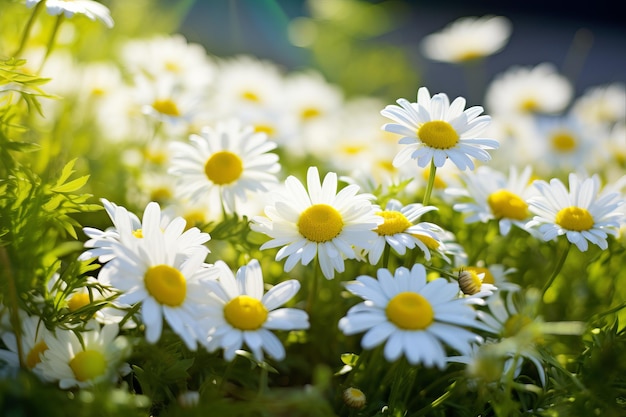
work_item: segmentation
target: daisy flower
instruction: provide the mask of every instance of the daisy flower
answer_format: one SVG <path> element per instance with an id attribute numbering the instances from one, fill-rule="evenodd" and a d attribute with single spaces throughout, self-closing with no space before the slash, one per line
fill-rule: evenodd
<path id="1" fill-rule="evenodd" d="M 407 249 L 412 249 L 418 247 L 424 254 L 425 260 L 430 260 L 431 256 L 429 247 L 424 241 L 432 239 L 436 244 L 437 235 L 430 230 L 441 229 L 436 225 L 431 223 L 425 222 L 414 224 L 415 221 L 425 213 L 434 210 L 438 209 L 433 206 L 425 206 L 417 203 L 404 206 L 397 200 L 391 199 L 386 205 L 385 210 L 380 210 L 380 206 L 374 206 L 377 214 L 385 220 L 375 230 L 378 236 L 372 243 L 368 253 L 368 259 L 370 264 L 375 265 L 378 263 L 387 243 L 398 255 L 403 256 Z"/>
<path id="2" fill-rule="evenodd" d="M 393 164 L 398 167 L 411 159 L 416 159 L 419 167 L 426 167 L 432 161 L 436 167 L 442 167 L 448 158 L 461 170 L 474 168 L 472 157 L 484 162 L 492 159 L 486 149 L 495 149 L 499 146 L 497 140 L 476 138 L 488 125 L 491 117 L 487 115 L 478 116 L 483 112 L 483 108 L 479 106 L 474 106 L 464 111 L 466 102 L 464 98 L 458 96 L 451 104 L 447 95 L 442 92 L 431 97 L 427 88 L 421 87 L 418 91 L 416 103 L 412 103 L 405 99 L 397 99 L 399 106 L 393 105 L 388 105 L 381 111 L 382 115 L 396 122 L 383 125 L 383 130 L 402 135 L 399 143 L 407 145 L 394 157 Z"/>
<path id="3" fill-rule="evenodd" d="M 495 286 L 500 291 L 517 291 L 521 289 L 521 287 L 514 283 L 510 282 L 507 276 L 518 271 L 516 268 L 508 268 L 501 264 L 491 264 L 485 267 L 484 262 L 480 262 L 476 265 L 468 266 L 463 266 L 460 270 L 475 272 L 477 275 L 484 274 L 482 281 L 483 284 L 489 284 Z"/>
<path id="4" fill-rule="evenodd" d="M 289 273 L 298 262 L 306 266 L 317 256 L 323 275 L 328 279 L 333 279 L 335 271 L 344 272 L 344 259 L 354 259 L 356 255 L 354 247 L 358 246 L 367 249 L 377 235 L 373 230 L 383 221 L 375 212 L 371 201 L 375 197 L 370 194 L 357 194 L 360 188 L 356 185 L 349 185 L 337 192 L 337 175 L 331 172 L 326 175 L 321 183 L 317 167 L 310 167 L 307 172 L 307 181 L 308 191 L 296 177 L 290 176 L 286 179 L 284 191 L 275 193 L 272 204 L 265 207 L 265 216 L 255 216 L 250 228 L 273 238 L 261 246 L 261 250 L 283 246 L 276 254 L 276 261 L 286 259 L 284 270 Z"/>
<path id="5" fill-rule="evenodd" d="M 474 269 L 462 269 L 458 275 L 458 282 L 461 292 L 460 296 L 470 298 L 472 303 L 482 305 L 486 304 L 483 298 L 492 296 L 498 288 L 496 286 L 485 281 L 486 274 L 483 272 L 479 272 Z"/>
<path id="6" fill-rule="evenodd" d="M 60 389 L 67 389 L 75 387 L 82 388 L 90 387 L 104 381 L 113 382 L 130 371 L 129 365 L 123 361 L 130 351 L 126 339 L 118 335 L 119 330 L 117 324 L 109 324 L 101 327 L 96 322 L 89 322 L 85 331 L 81 332 L 80 339 L 74 331 L 58 329 L 54 335 L 50 334 L 45 340 L 48 347 L 41 355 L 41 367 L 43 374 L 48 380 L 58 381 Z"/>
<path id="7" fill-rule="evenodd" d="M 475 310 L 469 305 L 467 299 L 458 298 L 458 286 L 440 277 L 426 282 L 426 271 L 423 265 L 417 264 L 410 270 L 404 267 L 397 268 L 393 276 L 389 270 L 382 268 L 378 270 L 377 279 L 367 276 L 361 276 L 355 281 L 345 285 L 349 291 L 365 300 L 351 308 L 339 322 L 339 328 L 344 334 L 349 335 L 367 331 L 360 342 L 364 349 L 371 349 L 385 342 L 384 355 L 389 362 L 395 361 L 403 354 L 412 365 L 422 364 L 427 367 L 437 366 L 441 369 L 445 368 L 447 357 L 444 344 L 463 354 L 468 354 L 473 343 L 482 342 L 481 337 L 464 328 L 477 325 Z"/>
<path id="8" fill-rule="evenodd" d="M 170 227 L 162 232 L 156 216 L 149 215 L 149 222 L 144 221 L 144 226 L 141 230 L 142 237 L 137 239 L 134 246 L 114 245 L 113 250 L 115 254 L 114 259 L 104 265 L 98 275 L 98 281 L 121 293 L 114 301 L 114 305 L 122 307 L 135 305 L 141 303 L 140 311 L 141 319 L 146 329 L 146 340 L 151 343 L 157 342 L 161 336 L 164 319 L 171 328 L 185 343 L 190 350 L 195 350 L 200 332 L 196 322 L 203 312 L 204 301 L 209 291 L 204 282 L 212 277 L 211 271 L 204 262 L 209 250 L 200 244 L 183 252 L 177 242 L 186 223 L 183 218 L 177 218 L 177 231 Z"/>
<path id="9" fill-rule="evenodd" d="M 103 231 L 95 228 L 86 227 L 82 230 L 90 239 L 83 244 L 88 249 L 79 256 L 79 260 L 84 260 L 96 258 L 103 263 L 108 262 L 116 256 L 113 247 L 121 245 L 133 249 L 143 237 L 143 229 L 147 227 L 160 230 L 167 235 L 166 239 L 176 241 L 177 251 L 184 253 L 194 250 L 210 240 L 210 234 L 201 232 L 198 228 L 193 227 L 183 232 L 187 224 L 184 218 L 180 217 L 172 218 L 161 211 L 159 204 L 155 202 L 151 202 L 146 206 L 141 221 L 135 214 L 130 212 L 125 208 L 103 198 L 101 201 L 114 226 Z"/>
<path id="10" fill-rule="evenodd" d="M 502 74 L 497 75 L 487 88 L 485 98 L 486 107 L 493 115 L 510 113 L 521 114 L 555 114 L 564 110 L 568 105 L 574 94 L 573 87 L 566 77 L 558 73 L 553 64 L 543 63 L 533 67 L 525 67 L 515 66 L 510 68 Z"/>
<path id="11" fill-rule="evenodd" d="M 421 43 L 422 52 L 428 58 L 432 60 L 453 63 L 461 63 L 485 57 L 499 52 L 508 41 L 512 30 L 511 22 L 503 16 L 484 16 L 482 17 L 463 17 L 449 24 L 440 31 L 426 36 Z"/>
<path id="12" fill-rule="evenodd" d="M 526 201 L 532 194 L 533 190 L 530 179 L 532 172 L 531 166 L 527 166 L 519 173 L 516 167 L 510 166 L 508 178 L 502 173 L 487 166 L 482 166 L 473 172 L 462 175 L 465 188 L 450 188 L 445 192 L 458 197 L 468 197 L 470 201 L 453 204 L 453 210 L 466 214 L 465 223 L 486 222 L 494 219 L 498 222 L 501 235 L 506 236 L 510 231 L 513 225 L 525 230 L 525 226 L 531 215 Z"/>
<path id="13" fill-rule="evenodd" d="M 217 192 L 227 212 L 236 212 L 236 201 L 246 201 L 249 193 L 267 192 L 268 187 L 278 182 L 276 176 L 280 169 L 277 155 L 269 152 L 276 148 L 276 144 L 268 141 L 265 134 L 255 132 L 251 126 L 242 126 L 238 120 L 232 119 L 228 122 L 222 122 L 213 127 L 204 127 L 200 135 L 192 134 L 189 139 L 191 143 L 175 142 L 171 144 L 172 158 L 171 166 L 168 172 L 179 177 L 179 193 L 195 201 L 207 198 L 208 193 Z"/>
<path id="14" fill-rule="evenodd" d="M 589 123 L 600 125 L 611 125 L 615 123 L 626 121 L 626 84 L 617 82 L 606 85 L 595 86 L 586 90 L 583 94 L 575 100 L 572 106 L 572 111 L 582 119 Z"/>
<path id="15" fill-rule="evenodd" d="M 297 280 L 287 280 L 273 287 L 265 293 L 262 272 L 259 262 L 254 259 L 245 266 L 239 268 L 235 276 L 227 265 L 222 261 L 218 261 L 214 266 L 218 273 L 218 280 L 208 282 L 212 290 L 211 296 L 206 299 L 212 308 L 210 314 L 204 318 L 203 323 L 208 329 L 207 349 L 213 351 L 223 347 L 225 360 L 232 361 L 237 351 L 245 344 L 252 352 L 255 358 L 260 362 L 264 360 L 264 352 L 278 361 L 285 359 L 285 350 L 281 342 L 270 330 L 296 330 L 309 329 L 308 314 L 300 309 L 286 308 L 278 308 L 287 302 L 298 292 L 300 285 Z"/>
<path id="16" fill-rule="evenodd" d="M 617 236 L 620 225 L 620 219 L 624 216 L 616 209 L 625 202 L 618 192 L 606 193 L 600 193 L 600 180 L 598 175 L 582 179 L 573 173 L 569 174 L 569 190 L 559 179 L 555 178 L 548 183 L 539 179 L 533 183 L 539 194 L 528 200 L 529 210 L 535 215 L 532 220 L 527 223 L 526 228 L 537 228 L 545 242 L 554 239 L 558 236 L 565 235 L 570 243 L 575 244 L 579 250 L 585 252 L 588 248 L 588 242 L 597 245 L 603 250 L 608 248 L 607 234 Z"/>
<path id="17" fill-rule="evenodd" d="M 0 349 L 0 361 L 5 361 L 9 368 L 16 370 L 20 368 L 20 362 L 29 370 L 36 374 L 39 378 L 44 378 L 40 363 L 41 363 L 41 354 L 47 350 L 48 346 L 45 341 L 50 333 L 39 316 L 29 316 L 22 311 L 19 311 L 21 328 L 20 337 L 22 357 L 21 362 L 19 356 L 18 341 L 16 335 L 13 331 L 7 332 L 2 332 L 1 339 L 7 350 Z"/>
<path id="18" fill-rule="evenodd" d="M 75 14 L 81 14 L 94 21 L 99 20 L 109 28 L 113 27 L 114 23 L 113 19 L 111 18 L 109 9 L 104 5 L 98 2 L 89 0 L 43 0 L 46 7 L 47 13 L 53 16 L 63 14 L 70 19 Z M 41 2 L 42 0 L 26 0 L 26 6 L 31 8 Z"/>

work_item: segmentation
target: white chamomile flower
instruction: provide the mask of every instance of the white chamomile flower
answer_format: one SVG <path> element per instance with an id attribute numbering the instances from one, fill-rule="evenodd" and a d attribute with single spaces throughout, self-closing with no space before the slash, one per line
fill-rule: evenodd
<path id="1" fill-rule="evenodd" d="M 543 63 L 533 67 L 525 67 L 515 66 L 496 76 L 486 90 L 485 104 L 489 112 L 494 115 L 505 114 L 555 114 L 564 110 L 568 105 L 574 94 L 573 87 L 566 77 L 557 72 L 556 68 L 551 63 Z"/>
<path id="2" fill-rule="evenodd" d="M 403 206 L 398 200 L 392 199 L 386 205 L 384 210 L 381 210 L 379 206 L 375 206 L 376 213 L 384 219 L 383 223 L 377 226 L 375 230 L 378 236 L 373 242 L 368 253 L 368 259 L 370 264 L 375 265 L 377 264 L 387 244 L 399 255 L 403 256 L 407 249 L 412 249 L 418 247 L 424 254 L 425 260 L 430 260 L 431 256 L 429 246 L 424 242 L 427 240 L 437 240 L 437 235 L 431 230 L 436 229 L 441 229 L 436 225 L 431 223 L 425 222 L 414 224 L 415 221 L 425 213 L 434 210 L 438 209 L 433 206 L 424 206 L 418 203 L 410 204 Z"/>
<path id="3" fill-rule="evenodd" d="M 389 270 L 382 268 L 378 270 L 377 279 L 367 276 L 359 276 L 355 282 L 346 284 L 347 290 L 366 300 L 351 308 L 339 322 L 339 328 L 347 336 L 366 331 L 360 343 L 364 349 L 371 349 L 385 342 L 384 357 L 391 362 L 404 355 L 411 365 L 422 364 L 427 367 L 436 366 L 443 369 L 446 365 L 447 355 L 444 344 L 463 354 L 468 354 L 473 343 L 482 342 L 482 338 L 465 328 L 477 326 L 476 312 L 466 299 L 458 297 L 458 285 L 439 278 L 427 282 L 424 265 L 417 264 L 410 270 L 404 267 L 397 268 L 393 276 Z"/>
<path id="4" fill-rule="evenodd" d="M 2 332 L 1 339 L 7 350 L 0 349 L 0 360 L 6 363 L 11 370 L 17 370 L 20 366 L 20 362 L 28 369 L 41 378 L 45 378 L 41 369 L 41 354 L 49 348 L 45 341 L 50 333 L 39 316 L 29 316 L 22 311 L 19 312 L 21 328 L 20 336 L 21 344 L 22 360 L 20 361 L 16 335 L 13 331 Z"/>
<path id="5" fill-rule="evenodd" d="M 211 351 L 220 348 L 224 349 L 224 358 L 229 361 L 233 360 L 237 351 L 245 344 L 259 362 L 264 360 L 264 352 L 278 361 L 285 359 L 285 350 L 280 340 L 270 330 L 303 330 L 309 327 L 308 316 L 305 311 L 292 308 L 278 308 L 287 302 L 298 292 L 300 285 L 297 280 L 287 280 L 273 287 L 265 293 L 262 271 L 259 262 L 254 259 L 245 266 L 239 268 L 235 277 L 229 267 L 223 261 L 218 261 L 214 266 L 218 274 L 218 280 L 208 282 L 213 292 L 206 302 L 211 306 L 210 314 L 204 318 L 204 324 L 208 330 L 207 348 Z"/>
<path id="6" fill-rule="evenodd" d="M 75 331 L 57 329 L 54 335 L 50 334 L 45 340 L 48 347 L 41 356 L 41 368 L 46 379 L 58 381 L 60 389 L 79 388 L 87 388 L 102 382 L 113 382 L 130 371 L 129 365 L 123 361 L 129 352 L 129 347 L 126 339 L 118 335 L 119 329 L 117 324 L 109 324 L 101 327 L 95 322 L 89 322 L 85 331 L 81 331 L 80 340 Z"/>
<path id="7" fill-rule="evenodd" d="M 161 336 L 164 319 L 171 328 L 185 343 L 190 350 L 195 350 L 200 333 L 196 322 L 204 311 L 204 301 L 209 291 L 204 281 L 211 278 L 211 271 L 204 262 L 209 250 L 201 244 L 182 252 L 177 242 L 186 223 L 183 218 L 177 218 L 176 223 L 183 226 L 174 231 L 171 225 L 163 232 L 157 221 L 145 222 L 141 231 L 142 237 L 137 240 L 134 246 L 115 245 L 113 249 L 115 253 L 114 259 L 104 265 L 98 276 L 99 281 L 120 292 L 120 296 L 113 302 L 121 307 L 132 306 L 141 302 L 140 315 L 146 330 L 146 340 L 151 343 L 157 342 Z M 148 216 L 154 220 L 157 216 Z"/>
<path id="8" fill-rule="evenodd" d="M 615 123 L 626 121 L 626 84 L 617 82 L 605 85 L 595 86 L 586 90 L 583 94 L 575 100 L 572 106 L 572 111 L 583 120 L 588 123 L 600 125 L 611 125 Z"/>
<path id="9" fill-rule="evenodd" d="M 267 140 L 267 136 L 262 133 L 255 133 L 251 126 L 243 126 L 236 118 L 229 121 L 219 123 L 214 127 L 204 127 L 200 135 L 192 134 L 189 139 L 190 143 L 175 142 L 170 145 L 173 155 L 169 173 L 177 176 L 179 181 L 179 193 L 193 201 L 198 201 L 209 198 L 207 194 L 217 192 L 227 212 L 236 212 L 236 201 L 245 202 L 250 193 L 268 192 L 269 187 L 277 183 L 276 175 L 280 169 L 277 155 L 269 152 L 276 148 L 276 144 Z"/>
<path id="10" fill-rule="evenodd" d="M 88 0 L 43 0 L 46 7 L 47 13 L 53 16 L 63 14 L 70 19 L 75 14 L 81 14 L 92 20 L 99 20 L 109 28 L 113 27 L 114 22 L 110 15 L 110 10 L 104 5 L 96 1 Z M 26 4 L 29 8 L 38 4 L 41 0 L 26 0 Z"/>
<path id="11" fill-rule="evenodd" d="M 482 284 L 489 284 L 495 286 L 500 291 L 517 291 L 522 288 L 518 285 L 508 280 L 507 276 L 518 271 L 516 268 L 508 268 L 501 264 L 491 264 L 485 267 L 484 262 L 480 262 L 475 266 L 463 266 L 461 269 L 465 271 L 473 271 L 478 275 L 483 274 L 482 280 Z"/>
<path id="12" fill-rule="evenodd" d="M 147 204 L 141 220 L 134 214 L 130 212 L 124 207 L 120 206 L 105 199 L 101 199 L 104 207 L 114 226 L 102 231 L 96 228 L 86 227 L 82 230 L 90 239 L 85 242 L 84 246 L 88 249 L 79 256 L 79 260 L 84 260 L 96 258 L 102 263 L 107 262 L 115 257 L 114 246 L 119 245 L 133 249 L 143 237 L 143 229 L 147 227 L 157 228 L 167 235 L 166 239 L 176 241 L 177 251 L 184 252 L 195 249 L 210 240 L 210 235 L 202 232 L 197 228 L 193 227 L 183 232 L 187 223 L 182 217 L 171 218 L 160 210 L 159 203 L 153 202 Z"/>
<path id="13" fill-rule="evenodd" d="M 486 166 L 482 166 L 470 173 L 465 173 L 462 177 L 465 187 L 457 189 L 449 189 L 445 191 L 460 198 L 468 197 L 470 202 L 460 202 L 453 205 L 454 210 L 468 215 L 464 218 L 465 223 L 486 222 L 494 219 L 498 222 L 500 235 L 507 235 L 513 225 L 525 230 L 526 223 L 531 217 L 526 200 L 532 195 L 531 178 L 532 170 L 531 166 L 526 166 L 522 172 L 518 172 L 517 167 L 511 166 L 508 177 L 499 171 Z"/>
<path id="14" fill-rule="evenodd" d="M 465 110 L 466 99 L 458 97 L 451 104 L 447 95 L 443 93 L 436 94 L 431 98 L 428 88 L 422 87 L 418 90 L 417 102 L 412 103 L 405 99 L 397 99 L 398 105 L 388 105 L 381 111 L 382 115 L 396 122 L 383 125 L 382 129 L 403 136 L 398 143 L 406 145 L 394 158 L 393 163 L 397 167 L 412 159 L 417 160 L 418 167 L 426 167 L 432 161 L 436 167 L 442 167 L 448 158 L 460 169 L 474 168 L 473 158 L 483 162 L 492 159 L 486 149 L 496 149 L 499 145 L 496 140 L 475 138 L 488 126 L 491 117 L 487 115 L 478 116 L 483 112 L 483 108 L 479 106 L 474 106 Z"/>
<path id="15" fill-rule="evenodd" d="M 485 57 L 494 54 L 504 48 L 509 39 L 512 29 L 511 21 L 502 16 L 485 16 L 481 17 L 465 17 L 455 20 L 440 31 L 426 36 L 421 43 L 422 51 L 427 58 L 438 61 L 453 63 L 461 63 Z"/>
<path id="16" fill-rule="evenodd" d="M 580 251 L 587 251 L 589 241 L 604 250 L 608 248 L 607 235 L 617 236 L 623 214 L 616 209 L 625 202 L 618 192 L 602 193 L 598 175 L 582 179 L 573 173 L 569 174 L 569 190 L 559 179 L 554 178 L 548 183 L 542 180 L 538 180 L 533 183 L 538 192 L 537 196 L 531 197 L 528 201 L 530 211 L 535 215 L 532 220 L 527 223 L 527 228 L 537 228 L 544 241 L 552 240 L 565 234 L 569 242 L 575 244 Z"/>
<path id="17" fill-rule="evenodd" d="M 383 220 L 375 212 L 371 201 L 375 197 L 370 194 L 357 194 L 360 188 L 352 183 L 337 192 L 337 175 L 331 172 L 326 175 L 321 183 L 317 167 L 310 167 L 307 172 L 307 181 L 308 191 L 296 177 L 290 175 L 285 182 L 285 188 L 273 196 L 274 202 L 265 208 L 265 216 L 257 216 L 253 218 L 252 229 L 267 235 L 273 239 L 261 245 L 261 250 L 283 246 L 276 254 L 276 261 L 286 259 L 284 268 L 287 273 L 299 262 L 303 265 L 307 265 L 317 256 L 322 272 L 327 279 L 333 279 L 335 271 L 343 272 L 345 268 L 344 259 L 354 259 L 356 255 L 354 247 L 358 246 L 367 249 L 377 235 L 373 230 Z"/>
<path id="18" fill-rule="evenodd" d="M 486 304 L 483 298 L 492 296 L 498 288 L 496 286 L 485 281 L 486 274 L 483 272 L 479 272 L 473 269 L 462 269 L 458 275 L 458 283 L 462 296 L 469 298 L 472 303 L 482 305 Z"/>

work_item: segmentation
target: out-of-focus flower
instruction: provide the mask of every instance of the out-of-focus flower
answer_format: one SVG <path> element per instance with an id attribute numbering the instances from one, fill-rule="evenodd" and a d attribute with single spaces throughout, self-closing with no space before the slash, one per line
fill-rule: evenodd
<path id="1" fill-rule="evenodd" d="M 92 20 L 99 20 L 109 28 L 113 27 L 114 22 L 110 15 L 110 10 L 104 5 L 96 1 L 88 0 L 43 0 L 46 6 L 47 13 L 54 16 L 62 14 L 69 18 L 73 17 L 76 14 L 83 15 Z M 42 0 L 26 0 L 27 7 L 33 7 Z"/>
<path id="2" fill-rule="evenodd" d="M 484 16 L 482 17 L 463 17 L 449 24 L 440 31 L 426 36 L 421 43 L 421 50 L 426 57 L 432 60 L 453 63 L 462 63 L 492 55 L 502 50 L 508 41 L 512 30 L 511 22 L 504 16 Z"/>

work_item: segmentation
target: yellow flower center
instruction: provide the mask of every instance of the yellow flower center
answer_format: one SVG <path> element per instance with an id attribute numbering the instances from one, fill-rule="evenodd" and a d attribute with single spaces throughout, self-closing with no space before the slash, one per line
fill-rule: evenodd
<path id="1" fill-rule="evenodd" d="M 533 98 L 526 98 L 526 99 L 520 102 L 520 106 L 519 107 L 522 112 L 532 113 L 533 112 L 537 111 L 539 108 L 539 103 Z"/>
<path id="2" fill-rule="evenodd" d="M 257 133 L 265 133 L 268 137 L 272 137 L 276 134 L 276 130 L 272 125 L 266 124 L 258 124 L 254 126 L 254 131 Z"/>
<path id="3" fill-rule="evenodd" d="M 413 234 L 412 236 L 418 239 L 425 244 L 428 249 L 432 250 L 436 250 L 440 247 L 440 242 L 436 240 L 436 239 L 426 235 L 417 234 Z"/>
<path id="4" fill-rule="evenodd" d="M 484 272 L 484 277 L 482 282 L 488 284 L 495 284 L 495 279 L 493 275 L 489 269 L 484 267 L 479 267 L 469 266 L 471 267 L 466 267 L 465 270 L 474 272 L 477 274 L 483 274 Z"/>
<path id="5" fill-rule="evenodd" d="M 102 353 L 94 350 L 85 350 L 76 354 L 72 360 L 70 360 L 69 365 L 73 372 L 76 379 L 81 382 L 94 379 L 104 374 L 106 370 L 106 362 Z"/>
<path id="6" fill-rule="evenodd" d="M 255 330 L 261 327 L 266 320 L 269 313 L 261 301 L 246 295 L 241 295 L 234 298 L 227 303 L 224 308 L 224 317 L 229 324 L 234 327 L 241 330 Z"/>
<path id="7" fill-rule="evenodd" d="M 321 114 L 320 110 L 316 108 L 310 107 L 311 108 L 306 108 L 302 110 L 301 115 L 302 119 L 307 120 L 309 120 L 319 116 Z"/>
<path id="8" fill-rule="evenodd" d="M 72 312 L 76 311 L 76 310 L 89 304 L 90 302 L 89 294 L 85 293 L 76 293 L 69 299 L 68 304 L 68 309 Z"/>
<path id="9" fill-rule="evenodd" d="M 413 224 L 408 220 L 401 212 L 388 210 L 376 213 L 384 219 L 384 223 L 379 225 L 375 230 L 379 235 L 384 236 L 392 235 L 403 232 Z"/>
<path id="10" fill-rule="evenodd" d="M 503 337 L 511 337 L 517 335 L 523 328 L 532 323 L 532 319 L 525 315 L 518 314 L 514 314 L 509 317 L 505 322 L 503 328 Z"/>
<path id="11" fill-rule="evenodd" d="M 181 71 L 181 68 L 179 64 L 173 61 L 166 61 L 164 66 L 166 70 L 173 73 L 177 73 Z"/>
<path id="12" fill-rule="evenodd" d="M 329 241 L 341 233 L 343 226 L 343 220 L 341 214 L 333 207 L 326 204 L 315 204 L 306 209 L 300 214 L 297 225 L 299 231 L 302 236 L 311 241 L 319 243 Z"/>
<path id="13" fill-rule="evenodd" d="M 173 100 L 169 99 L 158 99 L 153 102 L 152 107 L 158 112 L 169 116 L 173 116 L 177 117 L 181 114 L 176 104 Z"/>
<path id="14" fill-rule="evenodd" d="M 245 100 L 253 102 L 260 102 L 260 100 L 259 96 L 255 93 L 251 91 L 244 91 L 243 93 L 242 91 L 241 97 Z"/>
<path id="15" fill-rule="evenodd" d="M 183 218 L 185 219 L 186 223 L 186 230 L 207 223 L 207 220 L 205 212 L 201 210 L 193 210 L 184 214 Z"/>
<path id="16" fill-rule="evenodd" d="M 425 329 L 433 323 L 434 319 L 434 312 L 432 307 L 426 298 L 417 293 L 411 292 L 400 292 L 390 300 L 386 308 L 386 315 L 389 320 L 398 327 L 405 330 L 421 330 Z"/>
<path id="17" fill-rule="evenodd" d="M 167 201 L 173 197 L 173 193 L 169 187 L 157 187 L 150 191 L 150 201 L 162 202 L 166 202 Z"/>
<path id="18" fill-rule="evenodd" d="M 41 361 L 40 354 L 46 351 L 49 348 L 43 340 L 35 344 L 31 350 L 28 353 L 26 357 L 26 362 L 25 360 L 26 366 L 30 369 L 32 369 Z"/>
<path id="19" fill-rule="evenodd" d="M 594 224 L 594 220 L 590 213 L 586 209 L 573 206 L 562 209 L 557 213 L 555 221 L 558 225 L 567 230 L 576 231 L 583 231 L 591 229 Z"/>
<path id="20" fill-rule="evenodd" d="M 570 132 L 564 131 L 560 131 L 555 133 L 551 137 L 551 143 L 553 148 L 558 151 L 563 152 L 570 152 L 576 149 L 577 145 L 577 141 L 575 137 Z"/>
<path id="21" fill-rule="evenodd" d="M 133 230 L 132 233 L 134 237 L 139 238 L 143 238 L 143 233 L 141 228 L 135 230 Z"/>
<path id="22" fill-rule="evenodd" d="M 479 51 L 473 50 L 468 50 L 457 56 L 457 61 L 462 62 L 466 62 L 481 58 L 485 55 Z"/>
<path id="23" fill-rule="evenodd" d="M 501 189 L 491 194 L 487 199 L 487 201 L 493 213 L 496 218 L 506 218 L 518 220 L 522 220 L 528 217 L 528 206 L 526 202 L 517 195 L 505 189 Z"/>
<path id="24" fill-rule="evenodd" d="M 241 159 L 235 154 L 229 151 L 218 151 L 212 155 L 205 164 L 205 173 L 209 180 L 218 185 L 230 184 L 240 178 L 243 171 L 243 164 Z"/>
<path id="25" fill-rule="evenodd" d="M 351 387 L 344 390 L 343 395 L 343 399 L 346 404 L 350 407 L 354 408 L 359 409 L 364 407 L 366 402 L 366 397 L 364 393 L 358 388 Z"/>
<path id="26" fill-rule="evenodd" d="M 417 135 L 422 142 L 431 148 L 442 149 L 449 149 L 454 147 L 459 141 L 459 136 L 455 129 L 446 121 L 437 120 L 427 122 L 420 126 L 417 132 Z"/>
<path id="27" fill-rule="evenodd" d="M 481 291 L 482 284 L 481 280 L 476 272 L 472 270 L 463 270 L 459 275 L 458 280 L 459 286 L 462 292 L 467 295 L 473 295 Z"/>
<path id="28" fill-rule="evenodd" d="M 186 297 L 186 281 L 184 276 L 179 270 L 167 265 L 159 265 L 148 268 L 144 276 L 144 283 L 147 290 L 153 298 L 161 304 L 173 307 L 180 306 L 184 301 Z"/>

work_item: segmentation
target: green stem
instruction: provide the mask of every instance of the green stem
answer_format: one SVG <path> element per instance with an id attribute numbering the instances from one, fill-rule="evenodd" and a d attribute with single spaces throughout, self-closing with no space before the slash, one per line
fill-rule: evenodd
<path id="1" fill-rule="evenodd" d="M 44 68 L 45 63 L 52 51 L 54 47 L 54 43 L 58 34 L 61 25 L 64 19 L 64 14 L 60 13 L 57 17 L 57 19 L 53 28 L 46 48 L 46 52 L 44 57 L 40 65 L 39 72 Z"/>
<path id="2" fill-rule="evenodd" d="M 561 255 L 552 274 L 544 286 L 542 292 L 542 300 L 547 291 L 554 281 L 560 272 L 565 262 L 572 244 L 568 242 L 567 246 Z"/>
<path id="3" fill-rule="evenodd" d="M 17 57 L 21 54 L 24 49 L 34 22 L 37 15 L 45 3 L 46 2 L 42 1 L 37 3 L 24 28 L 21 39 L 20 44 L 18 48 L 13 55 L 13 56 Z"/>
<path id="4" fill-rule="evenodd" d="M 389 264 L 391 248 L 388 243 L 387 245 L 386 243 L 383 253 L 383 260 L 382 267 L 387 269 L 389 268 Z"/>
<path id="5" fill-rule="evenodd" d="M 0 246 L 0 259 L 1 271 L 4 271 L 3 281 L 8 283 L 10 306 L 9 305 L 10 322 L 15 334 L 19 364 L 23 368 L 25 364 L 23 363 L 24 355 L 21 336 L 22 334 L 22 330 L 19 312 L 18 295 L 17 287 L 7 251 L 5 247 Z"/>
<path id="6" fill-rule="evenodd" d="M 308 285 L 309 285 L 305 310 L 310 316 L 312 311 L 314 298 L 317 291 L 317 287 L 319 278 L 319 274 L 320 268 L 317 256 L 314 260 L 313 271 L 314 271 L 313 275 L 310 279 Z"/>
<path id="7" fill-rule="evenodd" d="M 424 195 L 423 202 L 422 201 L 423 206 L 427 206 L 429 202 L 435 180 L 437 167 L 435 165 L 434 160 L 431 160 L 430 168 L 429 177 L 426 190 Z"/>

